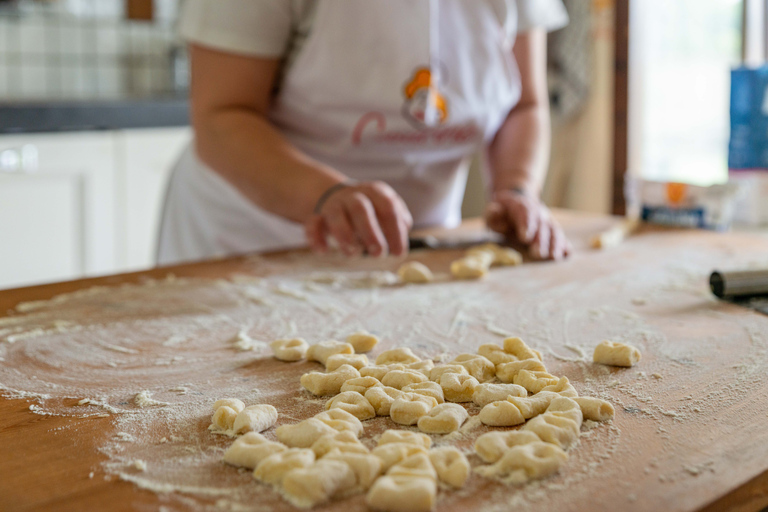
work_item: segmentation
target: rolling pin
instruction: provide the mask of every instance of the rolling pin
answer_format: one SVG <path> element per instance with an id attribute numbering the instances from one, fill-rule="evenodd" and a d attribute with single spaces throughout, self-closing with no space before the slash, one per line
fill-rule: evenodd
<path id="1" fill-rule="evenodd" d="M 763 270 L 741 271 L 732 271 L 728 272 L 714 271 L 710 277 L 710 287 L 714 295 L 722 299 L 747 299 L 762 296 L 768 296 L 768 268 Z"/>

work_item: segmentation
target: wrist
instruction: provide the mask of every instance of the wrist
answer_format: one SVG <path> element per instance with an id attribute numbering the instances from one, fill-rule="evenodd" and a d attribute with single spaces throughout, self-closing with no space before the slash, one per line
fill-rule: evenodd
<path id="1" fill-rule="evenodd" d="M 356 181 L 349 179 L 344 179 L 346 180 L 336 182 L 325 189 L 318 198 L 313 209 L 313 214 L 317 215 L 320 214 L 323 207 L 332 196 L 344 189 L 354 185 Z"/>

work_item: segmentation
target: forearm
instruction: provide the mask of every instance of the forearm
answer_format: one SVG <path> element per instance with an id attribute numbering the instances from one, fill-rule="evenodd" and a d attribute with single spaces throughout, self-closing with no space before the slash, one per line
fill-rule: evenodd
<path id="1" fill-rule="evenodd" d="M 193 119 L 196 133 L 195 143 L 198 156 L 209 166 L 234 186 L 253 203 L 270 212 L 294 221 L 303 223 L 311 217 L 315 203 L 324 191 L 333 185 L 345 179 L 344 175 L 307 157 L 296 148 L 260 113 L 245 108 L 233 107 L 210 112 Z"/>

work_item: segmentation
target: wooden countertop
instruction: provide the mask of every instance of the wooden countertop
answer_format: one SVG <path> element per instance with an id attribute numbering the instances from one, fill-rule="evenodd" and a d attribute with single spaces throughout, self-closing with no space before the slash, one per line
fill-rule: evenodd
<path id="1" fill-rule="evenodd" d="M 547 497 L 477 479 L 465 490 L 438 501 L 438 510 L 505 510 L 506 499 L 521 510 L 650 510 L 679 511 L 760 510 L 768 506 L 768 317 L 713 300 L 706 295 L 705 273 L 715 268 L 768 264 L 768 236 L 646 229 L 619 247 L 601 253 L 587 249 L 587 239 L 617 222 L 604 216 L 557 212 L 577 251 L 566 264 L 538 263 L 497 271 L 481 283 L 443 284 L 446 304 L 456 293 L 471 295 L 472 307 L 483 304 L 482 292 L 504 300 L 489 307 L 488 322 L 460 320 L 461 310 L 440 312 L 440 294 L 424 314 L 454 320 L 451 329 L 434 336 L 425 330 L 418 333 L 420 352 L 460 352 L 460 343 L 476 345 L 494 340 L 492 321 L 527 335 L 532 344 L 545 351 L 545 362 L 553 373 L 569 376 L 579 390 L 603 394 L 618 407 L 613 426 L 596 427 L 573 452 L 571 462 L 544 487 Z M 101 449 L 117 432 L 118 416 L 108 413 L 88 416 L 71 413 L 76 400 L 65 393 L 58 398 L 55 386 L 48 400 L 0 397 L 0 509 L 9 511 L 46 510 L 234 510 L 235 505 L 192 494 L 158 495 L 119 478 Z M 169 275 L 215 280 L 238 274 L 281 275 L 289 282 L 295 269 L 395 270 L 400 260 L 355 260 L 340 266 L 339 260 L 297 252 L 198 263 L 138 273 L 0 291 L 0 309 L 13 318 L 17 304 L 96 286 L 116 286 Z M 635 369 L 595 372 L 590 363 L 571 360 L 567 346 L 593 347 L 603 336 L 621 338 L 641 346 L 643 360 Z M 46 356 L 32 353 L 34 339 L 11 342 L 0 331 L 0 386 L 16 389 L 8 365 Z M 283 365 L 265 356 L 233 369 L 238 378 L 268 379 L 277 374 L 294 380 L 310 366 Z M 401 290 L 381 291 L 367 312 L 345 311 L 346 321 L 356 326 L 387 311 L 387 293 L 398 294 Z M 415 252 L 412 257 L 443 273 L 457 252 Z M 90 314 L 102 319 L 96 330 L 122 318 L 118 298 L 102 311 L 95 305 Z M 292 509 L 263 488 L 252 510 L 287 510 Z M 66 366 L 42 369 L 32 379 L 59 382 L 69 370 Z M 304 396 L 293 386 L 269 397 L 285 407 Z M 321 510 L 365 510 L 360 497 L 328 506 Z M 199 437 L 206 443 L 227 446 L 221 439 L 210 440 L 201 418 Z M 153 318 L 175 321 L 162 307 Z M 63 415 L 46 414 L 61 404 L 66 404 Z M 140 327 L 144 319 L 136 317 L 131 325 Z M 601 458 L 592 460 L 589 453 L 601 451 Z M 483 315 L 471 307 L 468 315 Z M 333 296 L 345 298 L 345 289 Z"/>

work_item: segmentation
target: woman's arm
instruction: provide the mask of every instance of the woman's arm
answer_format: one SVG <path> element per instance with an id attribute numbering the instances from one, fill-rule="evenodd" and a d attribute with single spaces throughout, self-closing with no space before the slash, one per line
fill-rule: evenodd
<path id="1" fill-rule="evenodd" d="M 192 81 L 191 87 L 192 121 L 195 132 L 195 146 L 198 156 L 254 203 L 264 209 L 293 221 L 305 224 L 310 244 L 317 250 L 325 250 L 325 236 L 329 234 L 336 238 L 345 254 L 355 254 L 364 250 L 375 256 L 387 252 L 400 255 L 407 250 L 407 236 L 412 220 L 405 204 L 389 186 L 378 182 L 354 184 L 340 189 L 329 197 L 318 214 L 313 209 L 328 188 L 348 180 L 343 174 L 308 157 L 292 146 L 267 119 L 280 63 L 278 59 L 243 56 L 221 52 L 191 44 Z"/>
<path id="2" fill-rule="evenodd" d="M 486 214 L 488 226 L 529 246 L 532 255 L 542 258 L 560 259 L 569 253 L 569 245 L 562 231 L 545 206 L 540 203 L 539 198 L 547 170 L 550 148 L 550 126 L 546 63 L 546 32 L 541 29 L 534 29 L 518 35 L 513 52 L 520 71 L 522 86 L 521 99 L 508 116 L 488 149 L 488 161 L 490 166 L 492 199 Z"/>

